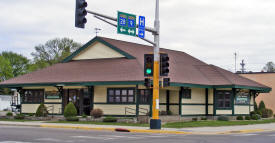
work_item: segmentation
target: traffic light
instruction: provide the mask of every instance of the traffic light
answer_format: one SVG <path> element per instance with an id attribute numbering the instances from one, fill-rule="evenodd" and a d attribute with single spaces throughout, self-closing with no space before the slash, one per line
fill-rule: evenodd
<path id="1" fill-rule="evenodd" d="M 87 12 L 85 8 L 87 7 L 87 2 L 84 0 L 76 0 L 76 4 L 75 17 L 75 27 L 81 28 L 85 28 L 85 23 L 86 25 L 87 19 L 85 17 L 87 14 Z"/>
<path id="2" fill-rule="evenodd" d="M 153 84 L 151 79 L 149 78 L 145 78 L 144 82 L 144 86 L 148 88 L 154 87 L 153 86 Z"/>
<path id="3" fill-rule="evenodd" d="M 161 53 L 160 56 L 160 76 L 168 76 L 169 70 L 169 59 L 168 54 Z"/>
<path id="4" fill-rule="evenodd" d="M 163 78 L 163 87 L 171 86 L 170 85 L 170 78 Z"/>
<path id="5" fill-rule="evenodd" d="M 144 54 L 144 76 L 153 76 L 153 72 L 154 62 L 154 58 L 153 54 Z"/>

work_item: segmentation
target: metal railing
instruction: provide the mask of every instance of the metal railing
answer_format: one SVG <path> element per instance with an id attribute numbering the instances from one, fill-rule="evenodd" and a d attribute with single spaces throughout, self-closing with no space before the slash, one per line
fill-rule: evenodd
<path id="1" fill-rule="evenodd" d="M 136 115 L 136 109 L 131 108 L 129 107 L 125 107 L 125 118 L 127 114 L 128 113 Z M 149 110 L 145 108 L 140 108 L 139 106 L 139 112 L 137 113 L 142 113 L 146 115 L 148 115 L 149 111 Z M 130 110 L 130 111 L 129 112 L 129 110 Z M 141 112 L 141 110 L 142 110 L 142 111 Z"/>

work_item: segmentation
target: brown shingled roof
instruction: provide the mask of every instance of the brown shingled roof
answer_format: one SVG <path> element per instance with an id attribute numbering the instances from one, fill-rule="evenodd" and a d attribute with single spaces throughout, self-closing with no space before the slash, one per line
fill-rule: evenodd
<path id="1" fill-rule="evenodd" d="M 152 53 L 154 47 L 128 42 L 100 37 L 96 37 L 85 45 L 86 47 L 94 41 L 104 42 L 105 44 L 113 46 L 122 52 L 136 58 L 125 58 L 103 59 L 99 59 L 72 61 L 56 64 L 47 68 L 4 81 L 5 82 L 0 83 L 0 86 L 32 84 L 44 83 L 66 83 L 99 82 L 111 82 L 118 81 L 122 82 L 137 81 L 141 83 L 144 79 L 143 71 L 144 55 L 146 53 Z M 169 76 L 172 83 L 179 84 L 206 85 L 204 86 L 234 85 L 270 89 L 269 87 L 260 84 L 215 66 L 207 64 L 183 52 L 164 49 L 160 49 L 160 52 L 168 53 L 170 60 L 170 71 Z M 73 57 L 73 55 L 67 58 Z"/>

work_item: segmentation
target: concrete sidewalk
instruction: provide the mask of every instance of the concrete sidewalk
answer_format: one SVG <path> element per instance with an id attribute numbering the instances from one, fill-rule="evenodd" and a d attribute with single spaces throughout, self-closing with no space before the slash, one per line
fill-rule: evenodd
<path id="1" fill-rule="evenodd" d="M 147 127 L 124 126 L 107 125 L 103 125 L 81 124 L 77 124 L 51 123 L 47 123 L 40 121 L 24 122 L 4 121 L 0 121 L 0 125 L 19 126 L 29 126 L 36 127 L 57 128 L 64 128 L 73 129 L 92 130 L 113 131 L 121 130 L 124 131 L 139 133 L 155 133 L 176 134 L 204 134 L 209 135 L 209 134 L 213 135 L 226 134 L 247 133 L 257 132 L 270 131 L 275 131 L 275 123 L 265 124 L 246 125 L 236 126 L 213 127 L 205 127 L 183 128 L 163 128 L 160 130 L 151 130 Z"/>

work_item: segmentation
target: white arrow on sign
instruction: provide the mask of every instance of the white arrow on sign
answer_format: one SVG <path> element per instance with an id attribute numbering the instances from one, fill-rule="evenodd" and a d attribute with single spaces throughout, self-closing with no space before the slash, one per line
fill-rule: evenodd
<path id="1" fill-rule="evenodd" d="M 128 29 L 128 33 L 131 34 L 131 33 L 134 34 L 135 33 L 134 30 L 132 30 Z"/>
<path id="2" fill-rule="evenodd" d="M 123 29 L 121 26 L 120 30 L 121 32 L 125 32 L 126 30 L 127 29 Z"/>

